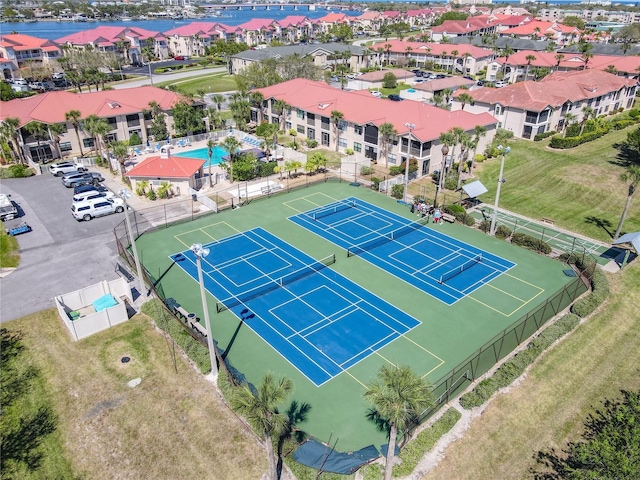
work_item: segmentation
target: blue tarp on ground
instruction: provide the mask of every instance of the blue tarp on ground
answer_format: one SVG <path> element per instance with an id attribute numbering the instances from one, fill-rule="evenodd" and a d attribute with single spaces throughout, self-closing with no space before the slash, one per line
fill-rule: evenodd
<path id="1" fill-rule="evenodd" d="M 347 453 L 332 451 L 331 447 L 310 438 L 298 448 L 294 453 L 294 459 L 298 462 L 306 466 L 316 469 L 321 469 L 324 471 L 341 474 L 350 474 L 356 471 L 362 466 L 381 456 L 375 446 L 371 445 L 355 452 Z"/>

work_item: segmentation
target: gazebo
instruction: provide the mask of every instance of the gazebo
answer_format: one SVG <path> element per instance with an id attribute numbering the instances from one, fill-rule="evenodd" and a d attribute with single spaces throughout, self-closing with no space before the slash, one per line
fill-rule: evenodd
<path id="1" fill-rule="evenodd" d="M 633 233 L 628 233 L 620 237 L 616 240 L 612 242 L 612 245 L 620 245 L 629 244 L 631 248 L 625 248 L 625 253 L 624 258 L 621 263 L 621 268 L 623 268 L 629 260 L 629 258 L 632 252 L 632 249 L 635 250 L 634 259 L 640 251 L 640 232 L 635 232 Z"/>

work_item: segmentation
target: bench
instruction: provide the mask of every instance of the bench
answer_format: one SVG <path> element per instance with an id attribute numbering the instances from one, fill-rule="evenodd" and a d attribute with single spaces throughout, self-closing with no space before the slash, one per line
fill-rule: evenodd
<path id="1" fill-rule="evenodd" d="M 544 223 L 551 225 L 555 225 L 555 221 L 551 219 L 542 217 L 541 221 Z"/>
<path id="2" fill-rule="evenodd" d="M 447 213 L 442 213 L 441 216 L 442 221 L 446 221 L 450 223 L 455 223 L 455 216 Z"/>
<path id="3" fill-rule="evenodd" d="M 193 329 L 197 330 L 203 337 L 207 337 L 207 332 L 206 328 L 199 323 L 198 324 L 198 319 L 194 317 L 189 319 L 189 326 Z"/>

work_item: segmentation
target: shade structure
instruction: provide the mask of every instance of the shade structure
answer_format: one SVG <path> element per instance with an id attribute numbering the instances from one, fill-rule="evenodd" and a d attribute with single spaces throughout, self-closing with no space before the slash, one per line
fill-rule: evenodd
<path id="1" fill-rule="evenodd" d="M 481 183 L 482 182 L 478 180 L 464 185 L 461 187 L 470 198 L 474 198 L 487 192 L 487 188 Z"/>

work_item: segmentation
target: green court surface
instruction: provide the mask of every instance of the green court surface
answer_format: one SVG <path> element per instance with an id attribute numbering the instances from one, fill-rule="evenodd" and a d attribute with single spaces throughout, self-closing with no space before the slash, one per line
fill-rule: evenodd
<path id="1" fill-rule="evenodd" d="M 561 231 L 549 222 L 537 222 L 499 208 L 496 225 L 505 225 L 513 231 L 527 234 L 545 241 L 555 250 L 563 252 L 574 252 L 578 254 L 585 252 L 592 255 L 600 265 L 604 265 L 623 252 L 622 250 L 608 246 L 602 243 Z M 482 206 L 469 213 L 478 220 L 486 219 L 490 221 L 493 214 L 493 208 L 489 206 Z"/>
<path id="2" fill-rule="evenodd" d="M 143 234 L 136 242 L 144 266 L 165 296 L 174 298 L 183 308 L 203 318 L 198 284 L 170 260 L 169 255 L 183 251 L 195 243 L 205 244 L 257 227 L 261 227 L 316 259 L 321 259 L 335 253 L 337 260 L 330 268 L 420 321 L 419 325 L 318 388 L 230 311 L 216 313 L 216 298 L 208 297 L 214 339 L 229 365 L 251 382 L 258 384 L 266 371 L 290 378 L 295 385 L 292 400 L 311 404 L 308 420 L 297 426 L 319 440 L 336 442 L 337 451 L 353 451 L 372 444 L 378 448 L 387 442 L 386 436 L 368 417 L 369 407 L 362 395 L 383 364 L 409 365 L 416 372 L 435 384 L 489 341 L 518 321 L 522 316 L 544 304 L 550 297 L 576 279 L 565 276 L 566 265 L 488 236 L 477 230 L 457 224 L 428 225 L 422 228 L 431 228 L 515 263 L 515 267 L 450 306 L 358 256 L 348 258 L 345 250 L 288 220 L 290 216 L 349 197 L 356 197 L 408 219 L 415 220 L 406 205 L 367 189 L 336 182 L 328 182 L 254 201 L 241 208 L 208 215 Z"/>

